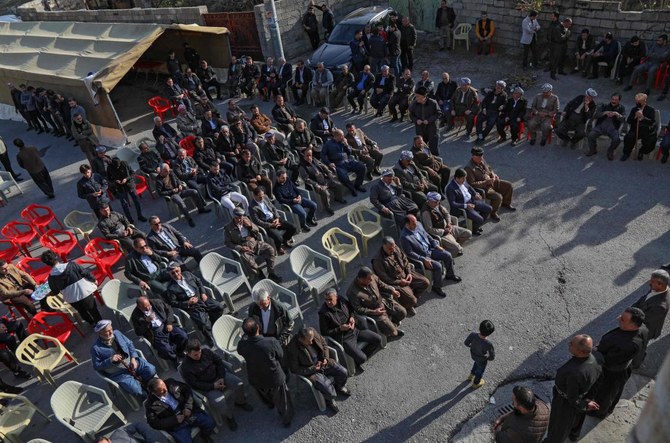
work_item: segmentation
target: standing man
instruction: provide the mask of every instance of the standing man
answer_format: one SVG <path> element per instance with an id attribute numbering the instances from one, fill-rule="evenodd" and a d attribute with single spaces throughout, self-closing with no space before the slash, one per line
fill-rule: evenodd
<path id="1" fill-rule="evenodd" d="M 650 288 L 648 292 L 635 302 L 632 306 L 642 310 L 645 315 L 644 323 L 640 330 L 646 329 L 646 333 L 642 333 L 646 338 L 643 345 L 643 349 L 633 361 L 633 368 L 639 367 L 645 359 L 648 341 L 656 339 L 660 336 L 669 308 L 669 297 L 668 283 L 670 280 L 670 276 L 667 271 L 660 269 L 653 272 L 649 284 Z"/>
<path id="2" fill-rule="evenodd" d="M 56 198 L 55 197 L 52 181 L 49 173 L 37 149 L 33 146 L 26 146 L 21 138 L 16 138 L 13 142 L 19 151 L 17 155 L 17 163 L 28 172 L 38 188 L 50 199 Z M 4 144 L 0 138 L 0 151 Z M 10 172 L 14 175 L 13 171 Z"/>
<path id="3" fill-rule="evenodd" d="M 318 48 L 320 41 L 319 31 L 318 26 L 318 22 L 314 10 L 315 5 L 311 4 L 308 7 L 307 13 L 303 16 L 302 23 L 303 28 L 307 34 L 311 44 L 313 50 L 316 50 Z"/>
<path id="4" fill-rule="evenodd" d="M 16 174 L 12 168 L 8 152 L 5 144 L 1 136 L 0 138 L 0 162 L 4 166 L 5 171 L 9 172 L 14 179 L 18 182 L 22 181 L 21 177 L 20 179 L 21 174 Z M 20 163 L 19 166 L 23 166 Z M 20 140 L 19 138 L 15 140 Z"/>
<path id="5" fill-rule="evenodd" d="M 494 171 L 483 158 L 483 149 L 479 147 L 474 147 L 471 151 L 472 156 L 468 164 L 465 168 L 467 175 L 467 182 L 474 188 L 484 189 L 486 198 L 490 201 L 493 209 L 490 216 L 495 222 L 500 220 L 497 214 L 501 206 L 513 212 L 517 210 L 512 205 L 513 186 L 510 182 L 500 179 Z"/>
<path id="6" fill-rule="evenodd" d="M 408 16 L 404 16 L 402 19 L 401 36 L 400 44 L 401 50 L 401 66 L 403 71 L 406 69 L 413 70 L 413 52 L 417 42 L 417 34 L 415 26 L 411 23 Z"/>
<path id="7" fill-rule="evenodd" d="M 245 335 L 238 345 L 238 353 L 246 360 L 249 383 L 255 388 L 262 401 L 270 408 L 276 407 L 282 419 L 284 427 L 290 427 L 294 412 L 290 394 L 286 381 L 286 375 L 281 365 L 284 359 L 284 352 L 279 342 L 274 337 L 262 337 L 258 321 L 252 318 L 248 318 L 243 321 L 242 329 Z"/>
<path id="8" fill-rule="evenodd" d="M 320 8 L 322 12 L 322 25 L 324 29 L 324 41 L 327 41 L 329 36 L 332 32 L 335 25 L 334 20 L 334 15 L 332 11 L 326 3 L 323 3 Z"/>
<path id="9" fill-rule="evenodd" d="M 432 155 L 439 156 L 438 144 L 439 142 L 437 131 L 437 120 L 440 114 L 440 110 L 436 100 L 428 97 L 428 90 L 423 86 L 416 89 L 416 95 L 409 107 L 409 112 L 410 118 L 415 126 L 415 134 L 422 136 L 423 140 L 427 142 L 429 146 Z"/>
<path id="10" fill-rule="evenodd" d="M 102 204 L 109 203 L 109 199 L 107 195 L 108 185 L 107 180 L 97 173 L 93 173 L 91 166 L 88 164 L 82 164 L 79 169 L 82 176 L 77 183 L 77 194 L 80 199 L 86 200 L 98 219 L 100 216 L 99 212 Z"/>
<path id="11" fill-rule="evenodd" d="M 589 149 L 585 156 L 592 156 L 597 154 L 597 139 L 603 135 L 607 136 L 610 140 L 610 145 L 607 151 L 607 157 L 610 161 L 614 159 L 614 153 L 621 141 L 619 130 L 624 120 L 625 108 L 620 102 L 622 97 L 620 93 L 613 93 L 609 103 L 600 105 L 600 106 L 593 116 L 594 124 L 588 135 L 588 139 Z"/>
<path id="12" fill-rule="evenodd" d="M 632 362 L 642 350 L 646 337 L 647 330 L 641 331 L 640 328 L 645 320 L 645 313 L 638 307 L 629 307 L 617 318 L 619 326 L 604 335 L 597 347 L 597 351 L 603 356 L 602 373 L 597 383 L 596 393 L 593 400 L 599 405 L 598 409 L 591 411 L 590 415 L 603 419 L 612 413 L 621 396 L 625 385 L 632 373 Z"/>
<path id="13" fill-rule="evenodd" d="M 572 358 L 558 369 L 556 373 L 547 438 L 543 443 L 564 443 L 569 436 L 572 441 L 578 440 L 584 420 L 586 411 L 597 411 L 600 405 L 588 397 L 589 392 L 598 379 L 601 373 L 601 368 L 592 353 L 593 343 L 591 336 L 580 334 L 571 338 L 568 348 Z"/>
<path id="14" fill-rule="evenodd" d="M 437 9 L 436 16 L 435 27 L 439 29 L 440 34 L 439 49 L 441 51 L 445 49 L 450 50 L 453 43 L 453 28 L 455 24 L 456 16 L 453 8 L 447 5 L 447 0 L 441 0 L 440 8 Z"/>
<path id="15" fill-rule="evenodd" d="M 572 20 L 569 18 L 565 18 L 562 23 L 562 25 L 555 26 L 551 31 L 550 38 L 550 76 L 553 80 L 557 80 L 556 73 L 564 75 L 567 74 L 563 71 L 568 45 L 571 35 L 570 29 L 572 25 Z"/>
<path id="16" fill-rule="evenodd" d="M 486 11 L 481 11 L 481 18 L 477 22 L 475 26 L 475 32 L 479 47 L 477 54 L 480 55 L 487 55 L 491 52 L 492 46 L 492 40 L 495 30 L 494 22 L 490 19 L 489 19 Z"/>
<path id="17" fill-rule="evenodd" d="M 76 142 L 79 146 L 82 152 L 84 153 L 91 165 L 96 157 L 95 153 L 95 149 L 99 144 L 99 142 L 90 123 L 80 113 L 76 113 L 73 115 L 72 122 L 71 131 Z"/>
<path id="18" fill-rule="evenodd" d="M 644 155 L 653 151 L 655 147 L 657 136 L 655 129 L 656 127 L 656 114 L 655 109 L 647 105 L 648 94 L 638 93 L 635 97 L 636 106 L 630 111 L 627 121 L 629 125 L 629 131 L 624 137 L 624 141 L 623 154 L 620 160 L 623 161 L 627 160 L 631 154 L 636 144 L 638 139 L 641 140 L 641 147 L 638 152 L 637 160 L 642 160 Z"/>
<path id="19" fill-rule="evenodd" d="M 534 69 L 538 67 L 539 59 L 539 55 L 537 45 L 537 34 L 541 27 L 537 19 L 537 11 L 531 10 L 528 15 L 523 20 L 521 26 L 522 30 L 521 43 L 523 47 L 523 60 L 522 64 L 524 71 L 529 67 L 528 60 L 529 51 L 532 54 L 531 65 Z"/>

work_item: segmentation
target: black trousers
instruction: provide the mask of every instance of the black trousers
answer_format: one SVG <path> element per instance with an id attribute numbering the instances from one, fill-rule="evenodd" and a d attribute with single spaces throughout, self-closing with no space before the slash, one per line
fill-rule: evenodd
<path id="1" fill-rule="evenodd" d="M 315 31 L 313 32 L 308 32 L 308 36 L 313 50 L 315 50 L 319 47 L 320 39 L 319 33 Z"/>
<path id="2" fill-rule="evenodd" d="M 188 248 L 182 247 L 178 247 L 177 250 L 179 256 L 182 257 L 192 257 L 199 264 L 202 258 L 202 254 L 201 252 L 198 248 L 194 247 Z"/>
<path id="3" fill-rule="evenodd" d="M 287 385 L 284 383 L 281 385 L 270 388 L 261 388 L 255 387 L 262 401 L 267 405 L 276 407 L 277 410 L 282 419 L 283 424 L 290 424 L 294 414 L 294 409 L 292 403 L 291 396 Z"/>
<path id="4" fill-rule="evenodd" d="M 603 372 L 597 384 L 596 393 L 593 400 L 601 407 L 595 415 L 603 418 L 608 414 L 612 413 L 622 394 L 625 385 L 632 373 L 632 368 L 630 365 L 625 370 L 619 371 L 611 371 L 603 367 Z"/>
<path id="5" fill-rule="evenodd" d="M 102 317 L 98 310 L 96 302 L 94 296 L 91 294 L 83 299 L 76 302 L 71 303 L 72 307 L 76 309 L 81 316 L 83 320 L 90 324 L 90 325 L 95 326 L 98 321 L 102 320 Z"/>
<path id="6" fill-rule="evenodd" d="M 286 222 L 282 220 L 280 228 L 270 228 L 266 230 L 269 237 L 274 241 L 276 249 L 287 243 L 295 234 L 297 230 L 295 226 L 291 223 Z"/>
<path id="7" fill-rule="evenodd" d="M 54 196 L 54 191 L 52 181 L 48 170 L 45 167 L 43 170 L 37 173 L 33 174 L 31 173 L 29 174 L 37 186 L 43 193 L 49 197 Z"/>
<path id="8" fill-rule="evenodd" d="M 585 417 L 585 413 L 575 408 L 565 399 L 559 395 L 554 387 L 553 394 L 548 432 L 547 436 L 543 443 L 564 443 L 569 436 L 575 437 L 579 436 Z"/>
<path id="9" fill-rule="evenodd" d="M 15 180 L 17 176 L 12 167 L 8 152 L 4 152 L 6 153 L 0 154 L 0 162 L 3 166 L 5 170 L 6 171 L 10 173 Z"/>
<path id="10" fill-rule="evenodd" d="M 355 329 L 353 334 L 342 341 L 342 345 L 346 354 L 353 358 L 357 365 L 361 365 L 367 361 L 369 355 L 381 345 L 381 336 L 371 330 L 363 329 L 364 330 Z M 366 344 L 363 349 L 359 349 L 358 344 L 359 342 L 363 342 Z"/>
<path id="11" fill-rule="evenodd" d="M 652 152 L 655 148 L 656 138 L 657 140 L 656 134 L 651 131 L 640 129 L 639 134 L 636 134 L 635 127 L 632 127 L 624 137 L 624 141 L 623 154 L 630 155 L 635 146 L 637 140 L 641 139 L 641 145 L 640 154 L 646 154 Z"/>
<path id="12" fill-rule="evenodd" d="M 316 389 L 323 393 L 327 401 L 334 399 L 337 395 L 337 391 L 344 387 L 348 379 L 347 371 L 343 366 L 335 362 L 325 368 L 322 368 L 321 372 L 315 374 L 309 377 Z M 327 378 L 333 378 L 333 383 L 331 384 Z"/>
<path id="13" fill-rule="evenodd" d="M 0 361 L 9 369 L 14 373 L 18 372 L 21 368 L 19 364 L 18 360 L 14 353 L 9 349 L 2 349 L 0 352 Z"/>
<path id="14" fill-rule="evenodd" d="M 414 48 L 401 48 L 400 60 L 401 64 L 402 70 L 408 69 L 413 70 L 413 60 L 414 62 L 413 54 Z"/>
<path id="15" fill-rule="evenodd" d="M 522 64 L 523 68 L 528 67 L 528 56 L 530 52 L 532 55 L 532 64 L 534 68 L 538 67 L 539 60 L 539 55 L 537 45 L 537 39 L 534 35 L 530 44 L 523 44 L 523 60 Z"/>
<path id="16" fill-rule="evenodd" d="M 437 132 L 437 126 L 435 122 L 424 125 L 415 125 L 415 135 L 421 135 L 424 141 L 428 144 L 430 153 L 436 156 L 439 156 L 438 146 L 439 140 Z M 472 127 L 471 125 L 468 131 L 471 131 Z"/>

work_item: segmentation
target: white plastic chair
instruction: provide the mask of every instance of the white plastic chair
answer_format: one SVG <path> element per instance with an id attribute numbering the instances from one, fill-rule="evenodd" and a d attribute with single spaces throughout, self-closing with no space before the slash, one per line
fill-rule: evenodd
<path id="1" fill-rule="evenodd" d="M 238 344 L 242 336 L 242 327 L 243 321 L 230 315 L 223 315 L 215 322 L 212 328 L 212 332 L 215 344 L 227 357 L 231 357 L 237 361 L 241 366 L 245 365 L 245 360 L 242 356 L 238 354 L 237 349 Z"/>
<path id="2" fill-rule="evenodd" d="M 304 291 L 309 293 L 312 297 L 317 308 L 322 304 L 318 296 L 331 286 L 339 289 L 337 277 L 333 268 L 331 259 L 325 255 L 317 252 L 305 245 L 299 245 L 291 251 L 289 259 L 292 271 L 296 276 L 298 280 L 298 292 Z"/>
<path id="3" fill-rule="evenodd" d="M 124 282 L 117 279 L 112 279 L 105 283 L 100 292 L 101 296 L 105 303 L 105 305 L 113 311 L 118 323 L 122 324 L 124 319 L 130 326 L 130 321 L 132 313 L 136 306 L 136 300 L 144 293 L 139 286 L 128 282 Z M 130 297 L 132 289 L 137 296 L 135 297 Z"/>
<path id="4" fill-rule="evenodd" d="M 97 223 L 98 221 L 96 217 L 93 213 L 73 210 L 64 218 L 63 222 L 65 226 L 74 231 L 74 233 L 82 238 L 87 242 L 91 241 L 90 235 L 97 227 Z"/>
<path id="5" fill-rule="evenodd" d="M 41 410 L 35 406 L 32 402 L 22 395 L 12 394 L 0 392 L 0 400 L 7 401 L 6 406 L 0 403 L 0 438 L 7 443 L 22 443 L 20 436 L 24 429 L 30 425 L 33 417 L 36 412 L 41 415 L 49 422 L 52 420 Z"/>
<path id="6" fill-rule="evenodd" d="M 59 366 L 61 362 L 64 358 L 78 365 L 78 363 L 71 352 L 56 338 L 40 334 L 31 334 L 20 343 L 15 352 L 18 361 L 25 364 L 33 367 L 39 379 L 47 382 L 52 385 L 57 385 L 51 374 L 54 369 Z"/>
<path id="7" fill-rule="evenodd" d="M 17 188 L 22 195 L 23 191 L 18 184 L 14 179 L 10 173 L 5 171 L 0 171 L 0 194 L 5 201 L 9 200 L 8 199 L 9 191 L 13 186 Z"/>
<path id="8" fill-rule="evenodd" d="M 122 147 L 117 150 L 115 156 L 119 159 L 128 163 L 133 172 L 140 170 L 139 164 L 137 160 L 140 153 L 128 147 Z"/>
<path id="9" fill-rule="evenodd" d="M 251 291 L 251 286 L 242 268 L 240 262 L 224 257 L 214 252 L 210 252 L 203 257 L 199 265 L 200 272 L 203 278 L 218 294 L 226 303 L 230 312 L 235 312 L 235 309 L 232 297 L 241 287 L 246 287 L 250 295 Z"/>
<path id="10" fill-rule="evenodd" d="M 95 371 L 96 375 L 104 381 L 109 389 L 111 393 L 113 399 L 116 400 L 119 395 L 124 399 L 133 411 L 139 411 L 140 405 L 136 398 L 131 394 L 126 391 L 120 387 L 118 383 L 111 379 L 107 377 L 101 372 Z"/>
<path id="11" fill-rule="evenodd" d="M 125 425 L 127 421 L 121 411 L 116 407 L 103 389 L 73 381 L 66 381 L 57 388 L 51 397 L 50 403 L 55 415 L 56 419 L 86 442 L 94 442 L 96 433 L 100 430 L 110 417 L 115 416 Z"/>
<path id="12" fill-rule="evenodd" d="M 364 206 L 357 206 L 348 212 L 347 217 L 349 223 L 362 238 L 362 245 L 363 255 L 367 257 L 368 255 L 368 241 L 384 231 L 381 222 L 381 217 L 379 214 Z"/>
<path id="13" fill-rule="evenodd" d="M 455 49 L 456 40 L 465 41 L 466 48 L 469 52 L 469 33 L 472 29 L 472 25 L 467 23 L 461 23 L 456 26 L 453 31 L 452 49 Z"/>
<path id="14" fill-rule="evenodd" d="M 267 290 L 271 297 L 273 299 L 283 304 L 288 309 L 290 317 L 294 320 L 298 319 L 304 323 L 304 317 L 295 293 L 269 279 L 263 279 L 256 283 L 252 289 L 252 292 L 258 289 L 263 289 Z"/>
<path id="15" fill-rule="evenodd" d="M 322 244 L 332 257 L 338 260 L 340 266 L 341 276 L 343 280 L 346 278 L 346 270 L 347 266 L 360 256 L 360 252 L 357 240 L 354 236 L 345 232 L 338 228 L 332 228 L 325 232 L 322 238 Z"/>

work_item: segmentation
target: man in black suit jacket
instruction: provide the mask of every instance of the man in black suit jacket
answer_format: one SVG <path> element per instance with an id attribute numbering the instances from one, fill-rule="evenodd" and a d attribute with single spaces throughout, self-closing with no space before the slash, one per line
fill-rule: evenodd
<path id="1" fill-rule="evenodd" d="M 460 168 L 456 170 L 453 180 L 446 187 L 447 200 L 449 201 L 451 215 L 459 216 L 461 208 L 465 210 L 468 218 L 473 221 L 473 235 L 480 235 L 483 231 L 481 226 L 492 212 L 492 207 L 484 202 L 482 198 L 466 180 L 467 173 L 464 169 Z"/>
<path id="2" fill-rule="evenodd" d="M 313 72 L 309 67 L 305 66 L 303 60 L 297 60 L 296 67 L 294 74 L 294 81 L 291 87 L 295 100 L 296 100 L 295 105 L 298 106 L 304 103 L 306 99 L 309 87 L 313 77 Z M 300 89 L 301 93 L 297 94 Z"/>
<path id="3" fill-rule="evenodd" d="M 145 238 L 138 237 L 133 240 L 133 250 L 126 257 L 125 269 L 124 273 L 125 277 L 133 283 L 139 285 L 142 290 L 148 290 L 157 295 L 164 296 L 167 291 L 167 281 L 169 281 L 169 275 L 164 268 L 166 263 L 165 259 L 156 253 L 148 246 Z"/>
<path id="4" fill-rule="evenodd" d="M 144 337 L 148 340 L 156 350 L 159 356 L 165 359 L 171 360 L 176 363 L 184 357 L 184 352 L 188 338 L 187 333 L 181 328 L 177 326 L 177 322 L 172 309 L 168 304 L 158 299 L 152 299 L 142 296 L 137 299 L 136 306 L 131 315 L 131 321 L 136 335 Z"/>
<path id="5" fill-rule="evenodd" d="M 647 339 L 644 341 L 642 350 L 633 361 L 633 368 L 639 367 L 646 357 L 646 350 L 648 341 L 658 338 L 662 331 L 665 320 L 669 310 L 669 305 L 668 300 L 670 292 L 668 285 L 670 278 L 670 274 L 664 270 L 660 269 L 653 272 L 649 283 L 650 290 L 633 304 L 633 307 L 637 307 L 643 311 L 645 315 L 644 323 L 640 330 L 648 330 L 647 334 L 641 333 Z"/>
<path id="6" fill-rule="evenodd" d="M 149 218 L 149 222 L 151 230 L 147 236 L 147 240 L 155 252 L 159 255 L 169 260 L 174 260 L 183 261 L 188 257 L 193 257 L 197 263 L 201 263 L 202 255 L 201 251 L 197 248 L 181 233 L 176 229 L 170 225 L 161 223 L 160 217 L 154 215 Z"/>
<path id="7" fill-rule="evenodd" d="M 286 376 L 281 364 L 284 358 L 284 353 L 281 345 L 274 337 L 262 337 L 260 324 L 253 318 L 247 318 L 243 323 L 244 336 L 238 345 L 237 351 L 246 360 L 249 383 L 256 389 L 262 401 L 271 408 L 276 406 L 285 427 L 290 426 L 294 412 L 290 394 L 286 382 Z"/>
<path id="8" fill-rule="evenodd" d="M 657 136 L 656 129 L 656 113 L 655 109 L 647 105 L 647 94 L 639 93 L 635 95 L 636 106 L 630 112 L 627 121 L 629 125 L 629 130 L 624 138 L 623 154 L 620 160 L 624 161 L 628 159 L 638 139 L 641 140 L 642 145 L 638 153 L 637 160 L 642 160 L 644 155 L 653 151 L 656 145 Z"/>
<path id="9" fill-rule="evenodd" d="M 282 57 L 278 59 L 278 66 L 276 67 L 277 73 L 277 80 L 276 87 L 279 91 L 282 96 L 286 96 L 286 89 L 288 82 L 292 79 L 293 75 L 293 69 L 291 64 L 286 62 L 285 58 Z"/>
<path id="10" fill-rule="evenodd" d="M 189 314 L 195 325 L 203 334 L 207 342 L 210 346 L 214 345 L 212 333 L 212 324 L 223 315 L 223 308 L 221 304 L 208 296 L 200 279 L 188 271 L 182 272 L 180 263 L 176 262 L 172 262 L 169 266 L 171 280 L 168 286 L 166 296 L 168 303 L 174 307 L 182 309 Z"/>
<path id="11" fill-rule="evenodd" d="M 262 335 L 266 337 L 274 337 L 285 347 L 291 339 L 294 322 L 291 318 L 287 309 L 282 303 L 271 298 L 269 292 L 264 288 L 253 290 L 252 296 L 253 303 L 249 306 L 248 316 L 255 319 L 260 326 Z"/>
<path id="12" fill-rule="evenodd" d="M 520 125 L 524 120 L 527 108 L 527 100 L 523 98 L 524 90 L 520 87 L 516 86 L 513 91 L 510 98 L 508 98 L 503 111 L 499 116 L 497 124 L 497 128 L 500 139 L 499 141 L 503 141 L 506 139 L 505 126 L 509 125 L 512 145 L 515 145 L 523 134 L 520 134 Z"/>
<path id="13" fill-rule="evenodd" d="M 396 80 L 394 75 L 390 73 L 390 67 L 384 64 L 380 69 L 381 74 L 377 76 L 374 83 L 373 92 L 370 101 L 371 106 L 377 110 L 376 117 L 382 116 L 384 109 L 387 105 L 395 89 Z"/>

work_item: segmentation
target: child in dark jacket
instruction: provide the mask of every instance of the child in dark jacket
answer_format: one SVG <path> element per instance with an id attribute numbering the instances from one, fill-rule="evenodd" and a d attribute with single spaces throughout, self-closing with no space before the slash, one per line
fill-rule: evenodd
<path id="1" fill-rule="evenodd" d="M 464 342 L 465 346 L 469 347 L 471 356 L 474 362 L 468 380 L 472 382 L 471 387 L 476 389 L 481 387 L 486 383 L 482 378 L 488 362 L 494 360 L 495 356 L 494 346 L 487 338 L 494 332 L 495 328 L 492 322 L 488 320 L 485 320 L 480 323 L 479 329 L 479 333 L 474 332 L 470 333 Z"/>

